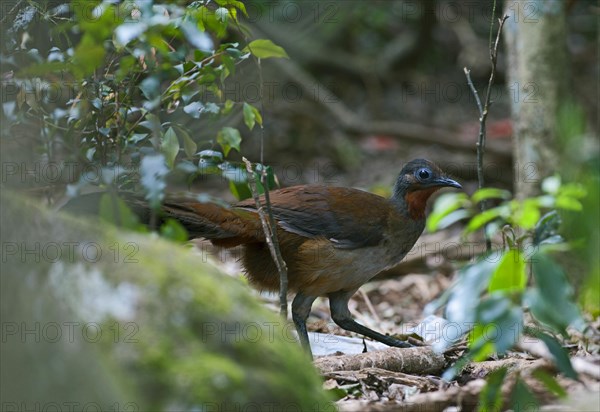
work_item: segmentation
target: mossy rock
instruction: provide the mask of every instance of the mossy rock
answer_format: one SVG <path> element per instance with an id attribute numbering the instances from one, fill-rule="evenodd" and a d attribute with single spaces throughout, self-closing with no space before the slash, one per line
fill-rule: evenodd
<path id="1" fill-rule="evenodd" d="M 291 337 L 291 327 L 261 306 L 242 282 L 222 274 L 215 266 L 186 249 L 153 236 L 121 232 L 109 225 L 94 221 L 85 221 L 40 207 L 36 202 L 6 191 L 1 196 L 2 255 L 1 294 L 2 326 L 2 382 L 1 397 L 8 408 L 43 408 L 56 403 L 60 408 L 99 410 L 244 410 L 250 406 L 258 410 L 334 410 L 330 400 L 321 387 L 321 381 L 308 358 Z"/>

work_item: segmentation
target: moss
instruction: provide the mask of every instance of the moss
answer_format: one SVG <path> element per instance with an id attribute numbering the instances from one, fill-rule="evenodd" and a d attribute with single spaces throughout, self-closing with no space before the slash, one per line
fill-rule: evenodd
<path id="1" fill-rule="evenodd" d="M 122 382 L 127 382 L 125 393 L 120 393 L 121 403 L 133 399 L 141 409 L 243 409 L 245 405 L 263 405 L 275 410 L 288 406 L 300 410 L 330 407 L 329 399 L 321 388 L 321 380 L 309 361 L 296 343 L 286 339 L 285 324 L 275 315 L 264 309 L 249 293 L 243 282 L 224 275 L 212 264 L 204 262 L 190 251 L 152 236 L 122 233 L 111 227 L 81 220 L 48 211 L 23 198 L 2 194 L 2 241 L 23 245 L 74 242 L 80 245 L 73 259 L 62 258 L 54 262 L 8 256 L 3 268 L 8 270 L 12 292 L 27 289 L 32 302 L 44 300 L 46 306 L 61 310 L 60 321 L 76 319 L 83 324 L 95 323 L 104 334 L 95 343 L 83 342 L 83 358 L 103 366 L 106 373 L 99 378 L 118 394 Z M 104 252 L 98 260 L 82 256 L 82 245 L 96 244 Z M 25 375 L 21 383 L 25 388 L 38 371 L 46 366 L 48 359 L 36 358 L 34 364 L 38 365 Z M 82 389 L 103 386 L 96 379 L 86 374 L 78 383 Z M 62 340 L 63 354 L 53 362 L 69 364 L 62 356 L 79 343 Z M 13 309 L 15 319 L 23 318 L 27 308 L 23 301 Z M 25 270 L 42 288 L 31 290 L 22 274 Z"/>

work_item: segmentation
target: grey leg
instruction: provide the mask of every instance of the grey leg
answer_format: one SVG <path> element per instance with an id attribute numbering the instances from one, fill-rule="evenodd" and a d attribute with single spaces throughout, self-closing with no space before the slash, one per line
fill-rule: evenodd
<path id="1" fill-rule="evenodd" d="M 302 346 L 309 354 L 312 359 L 312 354 L 309 342 L 306 326 L 306 321 L 309 315 L 313 303 L 316 298 L 315 296 L 311 296 L 305 295 L 299 292 L 295 297 L 292 303 L 292 318 L 296 328 Z"/>
<path id="2" fill-rule="evenodd" d="M 349 310 L 348 309 L 348 302 L 350 298 L 356 291 L 349 291 L 351 292 L 342 291 L 329 294 L 330 308 L 333 321 L 339 326 L 346 330 L 358 333 L 390 346 L 404 348 L 412 347 L 413 345 L 390 336 L 384 335 L 362 325 L 358 323 L 352 318 Z"/>

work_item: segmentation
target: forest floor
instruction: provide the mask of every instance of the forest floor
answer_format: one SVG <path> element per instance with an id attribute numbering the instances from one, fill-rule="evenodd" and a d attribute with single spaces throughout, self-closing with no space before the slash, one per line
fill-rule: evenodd
<path id="1" fill-rule="evenodd" d="M 495 405 L 497 410 L 593 411 L 600 411 L 600 319 L 591 320 L 587 315 L 587 330 L 583 333 L 572 330 L 569 338 L 561 341 L 568 350 L 572 363 L 579 376 L 579 380 L 569 379 L 558 373 L 551 356 L 541 342 L 531 339 L 522 340 L 516 348 L 501 356 L 495 355 L 480 362 L 467 363 L 460 373 L 449 381 L 442 379 L 442 374 L 466 351 L 466 341 L 459 342 L 451 350 L 441 354 L 432 353 L 430 346 L 421 346 L 414 349 L 391 349 L 382 344 L 370 341 L 340 328 L 331 321 L 327 298 L 319 298 L 315 303 L 308 321 L 315 358 L 315 365 L 323 377 L 324 387 L 338 397 L 337 406 L 342 411 L 428 411 L 479 410 L 483 397 L 490 395 L 486 388 L 486 378 L 503 368 L 508 370 L 501 385 L 500 404 Z M 456 264 L 439 255 L 430 254 L 421 259 L 414 259 L 364 285 L 350 301 L 349 309 L 358 322 L 383 333 L 403 337 L 411 336 L 413 342 L 419 343 L 419 333 L 432 341 L 444 336 L 440 326 L 441 316 L 424 315 L 424 308 L 450 287 L 457 273 Z M 527 405 L 514 405 L 515 392 L 523 388 L 516 385 L 517 380 L 524 383 L 531 394 Z M 538 372 L 542 370 L 553 376 L 561 387 L 550 391 L 540 380 Z M 278 311 L 278 298 L 276 294 L 256 293 L 274 313 Z M 224 268 L 233 276 L 239 276 L 242 268 L 229 258 Z M 426 240 L 433 235 L 424 235 Z"/>

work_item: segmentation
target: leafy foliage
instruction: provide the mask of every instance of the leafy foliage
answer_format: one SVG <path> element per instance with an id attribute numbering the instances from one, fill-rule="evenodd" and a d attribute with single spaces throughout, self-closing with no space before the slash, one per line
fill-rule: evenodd
<path id="1" fill-rule="evenodd" d="M 542 188 L 545 193 L 540 196 L 522 200 L 512 199 L 509 191 L 493 188 L 482 188 L 469 197 L 464 193 L 447 193 L 440 196 L 427 223 L 427 229 L 431 231 L 442 229 L 469 217 L 464 233 L 466 235 L 474 232 L 489 224 L 490 235 L 499 230 L 505 224 L 514 227 L 518 227 L 527 231 L 533 229 L 540 221 L 543 211 L 554 209 L 573 211 L 582 211 L 581 199 L 588 193 L 582 185 L 573 183 L 562 184 L 559 176 L 552 176 L 543 181 Z M 485 200 L 501 200 L 500 204 L 483 212 L 479 212 L 479 204 Z"/>
<path id="2" fill-rule="evenodd" d="M 229 182 L 233 193 L 240 199 L 250 195 L 245 168 L 235 157 L 239 155 L 244 132 L 235 127 L 237 117 L 243 118 L 248 133 L 264 123 L 260 110 L 239 96 L 227 95 L 228 82 L 239 66 L 252 64 L 252 60 L 288 56 L 281 47 L 266 39 L 247 40 L 242 19 L 247 14 L 244 3 L 236 0 L 194 1 L 186 6 L 181 2 L 95 1 L 81 2 L 22 2 L 10 11 L 19 20 L 6 35 L 1 57 L 15 74 L 4 83 L 14 85 L 12 99 L 4 103 L 2 134 L 8 136 L 13 128 L 29 128 L 37 138 L 38 150 L 48 163 L 77 165 L 69 191 L 72 195 L 89 184 L 144 191 L 153 208 L 159 207 L 168 179 L 182 175 L 187 176 L 187 184 L 204 175 L 219 175 Z M 83 171 L 96 166 L 109 177 L 92 179 Z M 44 48 L 38 41 L 48 29 L 52 34 L 51 47 Z M 105 216 L 117 219 L 122 205 L 117 202 L 117 209 L 107 206 Z M 24 32 L 36 40 L 35 44 L 18 41 Z M 40 93 L 27 93 L 41 84 Z"/>
<path id="3" fill-rule="evenodd" d="M 456 283 L 449 292 L 425 309 L 430 313 L 445 304 L 446 319 L 460 326 L 467 337 L 469 352 L 445 373 L 446 378 L 452 378 L 469 360 L 482 361 L 495 354 L 502 355 L 515 346 L 524 335 L 537 339 L 545 345 L 554 358 L 557 367 L 566 377 L 577 378 L 567 354 L 556 335 L 567 336 L 567 326 L 582 330 L 585 326 L 581 313 L 574 300 L 574 293 L 563 270 L 551 256 L 552 252 L 568 249 L 567 245 L 560 234 L 561 216 L 556 210 L 579 213 L 587 191 L 579 184 L 562 184 L 560 177 L 554 176 L 543 181 L 541 196 L 520 200 L 512 199 L 509 192 L 493 188 L 483 188 L 469 197 L 463 193 L 450 193 L 440 197 L 428 222 L 429 230 L 445 227 L 459 220 L 468 219 L 463 234 L 467 235 L 487 225 L 489 234 L 499 233 L 504 240 L 504 247 L 483 256 L 476 262 L 461 269 Z M 481 395 L 481 410 L 494 410 L 498 406 L 502 371 L 489 376 L 488 385 Z M 516 411 L 523 402 L 538 405 L 523 380 L 518 379 L 513 389 L 511 402 Z M 540 371 L 536 378 L 552 392 L 558 394 L 565 393 L 552 377 Z M 445 350 L 462 337 L 437 341 L 436 349 Z M 478 213 L 479 203 L 484 200 L 496 200 L 497 206 Z M 524 324 L 527 311 L 531 314 L 532 323 Z"/>
<path id="4" fill-rule="evenodd" d="M 495 411 L 500 410 L 502 405 L 501 390 L 502 383 L 503 383 L 507 372 L 506 368 L 501 368 L 492 372 L 488 377 L 488 383 L 484 389 L 480 394 L 480 411 Z"/>

